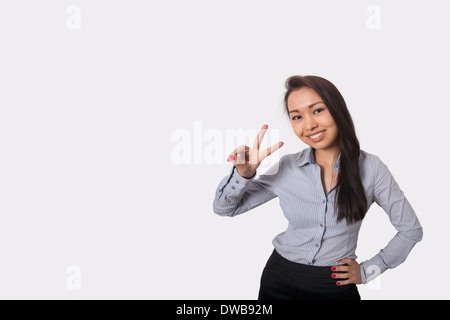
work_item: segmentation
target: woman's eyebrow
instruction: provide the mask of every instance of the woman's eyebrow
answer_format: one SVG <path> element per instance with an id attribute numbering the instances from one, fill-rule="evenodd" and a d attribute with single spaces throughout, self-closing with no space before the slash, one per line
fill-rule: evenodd
<path id="1" fill-rule="evenodd" d="M 320 103 L 324 103 L 321 101 L 317 102 L 316 102 L 308 106 L 308 108 L 311 108 Z M 289 110 L 289 114 L 293 112 L 299 112 L 299 110 L 295 109 L 290 111 Z"/>

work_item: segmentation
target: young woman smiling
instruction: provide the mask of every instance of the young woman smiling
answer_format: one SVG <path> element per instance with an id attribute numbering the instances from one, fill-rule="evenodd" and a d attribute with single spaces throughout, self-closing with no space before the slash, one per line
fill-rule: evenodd
<path id="1" fill-rule="evenodd" d="M 422 228 L 413 209 L 387 167 L 378 157 L 360 149 L 353 122 L 342 95 L 330 81 L 316 76 L 293 76 L 287 79 L 284 101 L 286 113 L 289 117 L 295 134 L 310 147 L 297 153 L 282 156 L 277 166 L 277 171 L 261 175 L 255 179 L 257 169 L 263 159 L 281 147 L 282 141 L 265 150 L 258 150 L 268 126 L 264 124 L 255 140 L 253 147 L 240 146 L 233 151 L 228 158 L 233 164 L 230 174 L 222 179 L 217 188 L 213 205 L 214 213 L 223 216 L 235 216 L 250 210 L 278 196 L 284 214 L 288 221 L 288 228 L 273 239 L 274 249 L 262 273 L 258 299 L 361 299 L 356 284 L 366 283 L 387 270 L 395 267 L 404 262 L 414 245 L 422 239 Z M 387 245 L 369 260 L 358 263 L 355 255 L 359 230 L 364 216 L 374 202 L 384 209 L 398 232 Z"/>

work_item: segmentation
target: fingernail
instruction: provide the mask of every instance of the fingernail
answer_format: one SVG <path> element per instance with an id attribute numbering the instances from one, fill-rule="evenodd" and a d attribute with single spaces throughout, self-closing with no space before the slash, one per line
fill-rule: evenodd
<path id="1" fill-rule="evenodd" d="M 332 267 L 331 269 L 332 271 L 336 271 L 336 267 Z"/>
<path id="2" fill-rule="evenodd" d="M 337 281 L 337 285 L 340 285 L 342 283 L 338 282 Z"/>
<path id="3" fill-rule="evenodd" d="M 234 155 L 230 155 L 227 160 L 228 162 L 232 161 L 236 160 L 235 159 Z"/>
<path id="4" fill-rule="evenodd" d="M 332 274 L 332 278 L 335 278 L 336 276 L 336 274 Z"/>
<path id="5" fill-rule="evenodd" d="M 337 261 L 339 262 L 343 261 L 341 260 L 343 259 L 339 260 Z"/>

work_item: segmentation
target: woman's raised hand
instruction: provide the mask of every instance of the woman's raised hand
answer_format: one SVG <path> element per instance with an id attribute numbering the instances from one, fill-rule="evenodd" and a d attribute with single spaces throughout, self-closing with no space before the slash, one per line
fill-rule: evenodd
<path id="1" fill-rule="evenodd" d="M 259 150 L 261 142 L 268 128 L 268 124 L 264 124 L 258 134 L 254 141 L 253 149 L 247 146 L 241 145 L 232 152 L 229 157 L 227 161 L 232 161 L 234 165 L 238 171 L 239 175 L 245 178 L 251 178 L 255 174 L 257 169 L 261 163 L 263 159 L 270 155 L 278 149 L 283 146 L 284 142 L 279 142 L 272 146 L 264 150 Z"/>

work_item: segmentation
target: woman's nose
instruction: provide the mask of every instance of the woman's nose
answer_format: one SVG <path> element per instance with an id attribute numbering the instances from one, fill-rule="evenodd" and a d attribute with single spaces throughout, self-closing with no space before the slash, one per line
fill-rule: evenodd
<path id="1" fill-rule="evenodd" d="M 316 127 L 317 129 L 317 124 L 314 120 L 313 118 L 308 118 L 306 121 L 306 130 L 313 131 Z"/>

